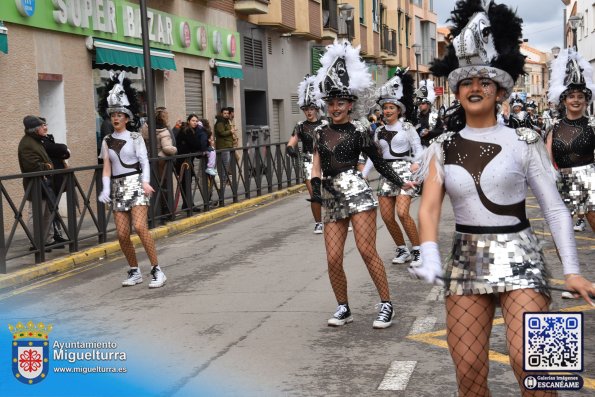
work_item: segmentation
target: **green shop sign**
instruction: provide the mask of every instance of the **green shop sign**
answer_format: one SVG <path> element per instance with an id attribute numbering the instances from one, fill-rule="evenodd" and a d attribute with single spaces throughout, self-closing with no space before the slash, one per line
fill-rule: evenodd
<path id="1" fill-rule="evenodd" d="M 142 46 L 140 11 L 139 5 L 124 0 L 0 0 L 0 15 L 4 21 L 44 29 L 86 36 L 90 36 Z M 148 9 L 149 27 L 149 35 L 151 47 L 165 49 L 176 52 L 240 63 L 239 38 L 238 32 L 214 26 L 152 9 Z"/>

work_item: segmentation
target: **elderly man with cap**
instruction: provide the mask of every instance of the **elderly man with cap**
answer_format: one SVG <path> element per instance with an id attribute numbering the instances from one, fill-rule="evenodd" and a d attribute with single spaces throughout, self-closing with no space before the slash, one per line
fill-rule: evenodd
<path id="1" fill-rule="evenodd" d="M 27 115 L 23 120 L 25 136 L 22 137 L 18 147 L 18 155 L 20 170 L 24 173 L 43 171 L 52 169 L 52 163 L 41 141 L 48 134 L 47 125 L 44 120 L 37 116 Z M 47 201 L 47 195 L 49 192 L 42 192 L 43 223 L 42 226 L 46 230 L 51 215 Z M 29 231 L 33 234 L 33 209 L 32 202 L 33 198 L 30 192 L 27 197 L 27 226 Z M 26 193 L 31 178 L 23 178 L 23 185 Z M 50 245 L 49 234 L 48 228 L 46 238 L 46 245 Z M 33 245 L 30 250 L 38 249 Z M 46 248 L 46 252 L 52 251 L 50 248 Z"/>

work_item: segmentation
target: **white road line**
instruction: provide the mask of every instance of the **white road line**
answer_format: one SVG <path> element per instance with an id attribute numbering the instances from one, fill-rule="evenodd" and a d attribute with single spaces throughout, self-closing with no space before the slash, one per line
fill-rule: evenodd
<path id="1" fill-rule="evenodd" d="M 437 320 L 436 317 L 427 316 L 425 317 L 420 317 L 416 318 L 410 330 L 409 335 L 421 334 L 432 331 Z"/>
<path id="2" fill-rule="evenodd" d="M 428 301 L 443 301 L 443 287 L 441 286 L 433 286 L 428 295 L 426 299 Z"/>
<path id="3" fill-rule="evenodd" d="M 401 391 L 406 389 L 409 380 L 415 368 L 417 361 L 393 361 L 391 364 L 377 390 L 386 390 Z"/>

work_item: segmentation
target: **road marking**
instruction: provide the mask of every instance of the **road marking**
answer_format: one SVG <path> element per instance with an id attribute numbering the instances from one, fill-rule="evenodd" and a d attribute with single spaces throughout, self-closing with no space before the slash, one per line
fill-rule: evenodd
<path id="1" fill-rule="evenodd" d="M 417 361 L 393 361 L 390 366 L 378 388 L 378 390 L 382 390 L 401 391 L 405 390 L 409 380 L 415 368 Z"/>
<path id="2" fill-rule="evenodd" d="M 422 334 L 431 331 L 434 327 L 437 320 L 436 317 L 428 316 L 423 317 L 417 317 L 410 329 L 409 335 Z"/>
<path id="3" fill-rule="evenodd" d="M 426 301 L 443 301 L 443 287 L 441 286 L 433 286 L 428 295 L 426 299 Z"/>
<path id="4" fill-rule="evenodd" d="M 447 343 L 445 339 L 438 339 L 445 337 L 447 330 L 445 329 L 429 332 L 424 334 L 408 335 L 407 338 L 416 341 L 432 345 L 443 348 L 448 349 Z M 490 361 L 494 361 L 503 364 L 509 364 L 509 356 L 489 349 L 489 357 Z M 586 304 L 582 305 L 560 309 L 558 310 L 562 312 L 571 312 L 595 310 L 591 305 Z M 584 386 L 585 389 L 595 390 L 595 379 L 583 376 Z M 504 324 L 503 317 L 493 319 L 493 326 L 496 326 Z M 562 280 L 552 280 L 559 282 Z"/>

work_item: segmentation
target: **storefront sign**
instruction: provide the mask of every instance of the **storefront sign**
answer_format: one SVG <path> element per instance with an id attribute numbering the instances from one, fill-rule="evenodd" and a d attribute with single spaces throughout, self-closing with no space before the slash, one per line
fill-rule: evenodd
<path id="1" fill-rule="evenodd" d="M 22 16 L 25 17 L 29 17 L 33 15 L 35 11 L 35 0 L 15 0 L 16 5 L 17 9 Z"/>
<path id="2" fill-rule="evenodd" d="M 30 0 L 0 0 L 0 14 L 4 21 L 39 28 L 86 36 L 91 36 L 141 46 L 141 22 L 139 5 L 125 0 L 52 0 L 48 1 Z M 212 58 L 240 62 L 237 49 L 239 32 L 206 24 L 193 20 L 148 8 L 148 28 L 151 47 Z"/>

